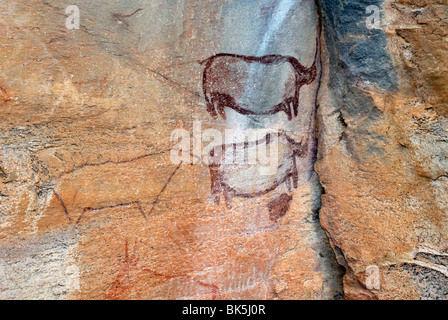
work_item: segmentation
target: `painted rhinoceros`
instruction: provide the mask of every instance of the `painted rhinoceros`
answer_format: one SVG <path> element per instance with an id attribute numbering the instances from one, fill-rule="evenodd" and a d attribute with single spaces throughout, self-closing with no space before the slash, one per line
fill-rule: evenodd
<path id="1" fill-rule="evenodd" d="M 211 178 L 211 191 L 218 203 L 222 194 L 224 196 L 227 207 L 231 209 L 231 201 L 233 197 L 252 198 L 266 194 L 276 189 L 281 185 L 285 184 L 290 191 L 298 186 L 304 178 L 312 169 L 308 168 L 302 167 L 298 160 L 307 156 L 309 151 L 308 142 L 302 143 L 298 143 L 285 134 L 280 133 L 267 133 L 265 137 L 256 141 L 227 144 L 217 146 L 211 150 L 210 155 L 209 166 Z M 266 150 L 269 148 L 269 165 L 275 164 L 275 167 L 269 169 L 269 173 L 262 173 L 261 168 L 267 165 L 259 162 L 249 163 L 248 158 L 248 154 L 259 155 L 261 150 Z M 227 160 L 228 153 L 233 154 L 232 161 Z M 275 158 L 276 161 L 271 161 Z"/>
<path id="2" fill-rule="evenodd" d="M 289 120 L 298 116 L 300 90 L 302 86 L 311 84 L 316 78 L 317 72 L 317 48 L 316 50 L 315 61 L 311 67 L 305 68 L 295 57 L 279 55 L 268 55 L 260 57 L 223 53 L 217 54 L 201 62 L 205 67 L 203 74 L 203 92 L 207 106 L 207 110 L 213 118 L 217 119 L 219 114 L 225 119 L 225 108 L 230 108 L 244 115 L 272 115 L 282 111 L 286 113 Z"/>

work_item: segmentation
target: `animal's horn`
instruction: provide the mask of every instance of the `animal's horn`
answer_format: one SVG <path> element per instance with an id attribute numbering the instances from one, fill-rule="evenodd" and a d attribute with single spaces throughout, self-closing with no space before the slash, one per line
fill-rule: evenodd
<path id="1" fill-rule="evenodd" d="M 306 70 L 306 82 L 307 84 L 311 84 L 316 78 L 317 74 L 317 64 L 321 49 L 320 45 L 321 27 L 321 22 L 319 21 L 317 28 L 316 45 L 316 49 L 315 53 L 314 62 L 312 66 Z"/>

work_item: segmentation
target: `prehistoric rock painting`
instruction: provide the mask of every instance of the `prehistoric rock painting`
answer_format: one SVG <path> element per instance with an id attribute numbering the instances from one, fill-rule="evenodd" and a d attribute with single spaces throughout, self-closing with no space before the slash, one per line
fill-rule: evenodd
<path id="1" fill-rule="evenodd" d="M 309 113 L 300 107 L 300 92 L 303 86 L 312 84 L 317 79 L 319 55 L 320 51 L 318 31 L 313 64 L 308 68 L 304 66 L 293 56 L 269 55 L 258 57 L 223 53 L 217 54 L 201 62 L 204 66 L 203 77 L 203 92 L 206 102 L 207 110 L 214 119 L 218 119 L 219 115 L 226 120 L 226 108 L 231 109 L 244 116 L 256 116 L 258 124 L 263 123 L 263 118 L 273 116 L 281 112 L 286 114 L 289 122 L 293 122 L 298 117 L 314 117 L 315 104 L 311 106 L 313 112 Z M 232 197 L 253 198 L 268 194 L 284 184 L 290 192 L 299 185 L 299 172 L 297 164 L 297 158 L 307 158 L 314 150 L 314 119 L 301 119 L 304 126 L 308 126 L 298 141 L 285 132 L 275 133 L 278 145 L 278 165 L 273 175 L 257 175 L 256 171 L 259 166 L 242 162 L 227 164 L 223 155 L 233 149 L 234 156 L 238 157 L 237 153 L 243 153 L 242 158 L 253 150 L 262 146 L 267 147 L 272 144 L 271 139 L 272 134 L 268 133 L 263 139 L 231 143 L 218 146 L 211 150 L 209 167 L 211 178 L 211 190 L 217 204 L 223 195 L 228 208 L 232 207 L 231 201 Z M 272 202 L 271 215 L 271 220 L 276 221 L 289 210 L 289 204 L 292 198 L 286 194 L 282 194 L 280 198 Z M 254 182 L 248 184 L 248 179 Z"/>
<path id="2" fill-rule="evenodd" d="M 221 194 L 223 194 L 227 207 L 231 209 L 231 198 L 235 197 L 252 198 L 266 194 L 276 189 L 280 185 L 285 184 L 290 191 L 294 188 L 298 188 L 299 176 L 296 161 L 296 157 L 304 157 L 308 148 L 307 144 L 298 143 L 291 138 L 284 134 L 275 135 L 268 132 L 264 138 L 256 141 L 229 144 L 216 147 L 210 152 L 210 162 L 209 166 L 211 177 L 211 189 L 217 203 L 219 203 Z M 225 154 L 229 149 L 233 154 L 234 159 L 245 157 L 254 149 L 259 148 L 263 145 L 267 146 L 271 145 L 273 139 L 277 139 L 278 149 L 278 157 L 280 161 L 277 166 L 273 175 L 257 175 L 260 165 L 256 165 L 235 161 L 235 163 L 226 163 Z M 241 183 L 242 176 L 248 179 L 255 176 L 257 180 L 250 190 Z"/>
<path id="3" fill-rule="evenodd" d="M 207 104 L 207 110 L 216 120 L 220 114 L 226 120 L 224 108 L 230 108 L 244 115 L 272 115 L 282 111 L 286 113 L 289 120 L 298 116 L 300 92 L 302 86 L 310 84 L 316 79 L 317 71 L 316 65 L 318 52 L 317 47 L 318 40 L 316 40 L 316 55 L 313 65 L 307 69 L 295 58 L 290 56 L 270 55 L 259 57 L 220 53 L 200 62 L 206 66 L 203 73 L 203 91 Z M 272 92 L 269 88 L 270 83 L 277 80 L 282 81 L 284 88 L 283 92 Z M 249 84 L 255 86 L 258 101 L 251 101 L 252 96 L 248 95 L 244 87 Z"/>
<path id="4" fill-rule="evenodd" d="M 52 191 L 60 207 L 63 211 L 69 223 L 79 225 L 86 215 L 117 208 L 125 208 L 138 211 L 145 220 L 152 214 L 162 195 L 183 164 L 162 169 L 157 173 L 166 176 L 166 180 L 145 178 L 138 179 L 128 174 L 131 164 L 135 170 L 141 170 L 139 176 L 144 176 L 142 172 L 146 172 L 147 167 L 156 168 L 157 163 L 163 163 L 163 156 L 167 151 L 163 151 L 144 154 L 133 158 L 117 161 L 110 160 L 96 163 L 85 163 L 51 178 L 55 180 L 60 179 L 60 183 L 55 183 L 55 187 Z M 111 174 L 116 181 L 122 181 L 117 186 L 125 185 L 126 187 L 120 193 L 120 197 L 111 202 L 107 189 L 100 186 L 109 186 L 115 182 L 112 178 L 106 179 L 106 174 Z M 136 190 L 148 190 L 146 197 L 138 197 Z M 96 190 L 96 196 L 92 198 L 87 190 Z M 101 180 L 98 176 L 99 166 L 103 170 Z"/>
<path id="5" fill-rule="evenodd" d="M 282 194 L 276 199 L 275 199 L 268 204 L 268 207 L 270 215 L 270 219 L 275 222 L 276 222 L 287 213 L 288 209 L 289 211 L 290 204 L 293 198 L 290 195 L 286 194 Z"/>
<path id="6" fill-rule="evenodd" d="M 204 282 L 193 276 L 186 274 L 169 274 L 153 270 L 144 265 L 137 251 L 137 242 L 134 242 L 131 250 L 128 239 L 125 242 L 124 256 L 118 260 L 119 271 L 105 293 L 105 298 L 109 300 L 117 300 L 137 298 L 142 299 L 133 281 L 134 277 L 140 276 L 144 279 L 145 283 L 149 286 L 153 285 L 152 280 L 159 279 L 168 283 L 168 288 L 165 299 L 173 299 L 174 292 L 170 287 L 177 282 L 184 285 L 188 284 L 190 288 L 185 288 L 182 293 L 186 296 L 190 297 L 195 294 L 202 294 L 208 296 L 211 300 L 215 300 L 220 290 L 216 284 Z M 196 292 L 192 292 L 192 287 L 196 287 Z"/>

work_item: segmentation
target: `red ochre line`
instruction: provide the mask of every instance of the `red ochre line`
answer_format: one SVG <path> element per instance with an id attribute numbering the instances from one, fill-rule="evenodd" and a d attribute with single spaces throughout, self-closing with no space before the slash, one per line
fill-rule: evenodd
<path id="1" fill-rule="evenodd" d="M 141 201 L 135 201 L 106 206 L 95 208 L 91 207 L 87 207 L 83 208 L 82 212 L 74 224 L 78 225 L 86 212 L 92 212 L 121 207 L 128 207 L 136 205 L 139 211 L 142 215 L 145 220 L 151 215 L 160 198 L 162 194 L 166 189 L 168 185 L 182 165 L 182 161 L 170 175 L 167 181 L 152 203 L 151 208 L 147 214 L 143 209 Z M 52 190 L 62 207 L 70 223 L 72 222 L 72 220 L 64 201 L 63 200 L 56 190 Z"/>

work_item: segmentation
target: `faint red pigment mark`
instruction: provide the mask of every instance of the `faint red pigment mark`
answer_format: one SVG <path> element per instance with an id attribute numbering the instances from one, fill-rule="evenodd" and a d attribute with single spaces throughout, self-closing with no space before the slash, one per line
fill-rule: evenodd
<path id="1" fill-rule="evenodd" d="M 83 81 L 74 81 L 73 83 L 77 88 L 77 89 L 80 94 L 84 91 L 90 90 L 89 91 L 89 92 L 93 91 L 98 94 L 94 95 L 97 97 L 102 97 L 106 94 L 105 93 L 108 88 L 107 75 L 103 78 L 99 79 L 95 79 Z"/>
<path id="2" fill-rule="evenodd" d="M 287 194 L 282 194 L 279 198 L 275 199 L 268 204 L 268 208 L 270 213 L 270 220 L 274 222 L 278 222 L 278 221 L 281 217 L 285 216 L 288 211 L 290 207 L 291 201 L 293 200 L 292 196 L 291 196 Z"/>
<path id="3" fill-rule="evenodd" d="M 216 300 L 219 289 L 216 285 L 203 282 L 204 281 L 199 280 L 192 276 L 180 274 L 172 275 L 158 272 L 140 265 L 140 258 L 137 252 L 137 242 L 135 241 L 133 248 L 132 253 L 129 253 L 129 249 L 128 240 L 125 240 L 125 253 L 123 258 L 119 259 L 119 272 L 112 283 L 107 290 L 104 297 L 109 300 L 117 300 L 134 290 L 134 285 L 132 284 L 130 272 L 133 271 L 142 272 L 152 276 L 160 277 L 167 280 L 178 278 L 185 278 L 193 282 L 210 290 L 212 294 L 212 300 Z"/>
<path id="4" fill-rule="evenodd" d="M 260 9 L 260 14 L 263 15 L 272 14 L 275 8 L 275 6 L 272 6 L 268 7 L 264 7 Z"/>
<path id="5" fill-rule="evenodd" d="M 77 188 L 73 196 L 72 202 L 74 203 L 76 199 L 78 193 L 78 189 Z"/>
<path id="6" fill-rule="evenodd" d="M 290 56 L 276 55 L 269 55 L 258 57 L 224 53 L 217 54 L 201 62 L 205 67 L 203 73 L 203 92 L 207 106 L 207 110 L 213 118 L 217 119 L 219 114 L 224 119 L 226 119 L 225 108 L 229 108 L 234 110 L 243 115 L 272 115 L 282 111 L 286 113 L 289 120 L 298 116 L 299 106 L 300 90 L 302 86 L 311 84 L 316 78 L 317 74 L 318 42 L 318 37 L 316 40 L 316 52 L 314 62 L 312 66 L 308 68 L 304 67 L 296 58 Z M 292 80 L 286 80 L 290 83 L 285 83 L 285 88 L 282 94 L 284 100 L 275 105 L 270 107 L 266 110 L 260 110 L 258 105 L 250 105 L 242 106 L 239 100 L 242 95 L 243 88 L 253 85 L 250 83 L 246 83 L 248 72 L 247 68 L 252 64 L 258 64 L 261 66 L 283 66 L 288 65 L 293 69 Z M 241 62 L 245 63 L 246 70 L 242 70 L 234 67 L 234 65 Z M 249 81 L 254 81 L 257 79 L 249 79 Z M 265 78 L 258 81 L 266 81 Z M 267 76 L 268 72 L 263 75 Z"/>
<path id="7" fill-rule="evenodd" d="M 116 300 L 125 293 L 130 291 L 133 287 L 132 282 L 129 282 L 129 284 L 126 284 L 126 280 L 128 280 L 130 276 L 130 271 L 140 268 L 138 266 L 139 258 L 136 254 L 136 242 L 134 245 L 133 252 L 129 255 L 128 240 L 125 240 L 125 253 L 124 258 L 119 259 L 119 272 L 112 283 L 106 291 L 105 298 L 109 300 Z"/>

